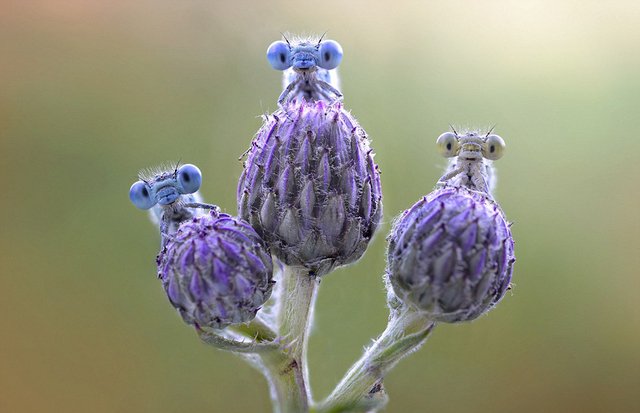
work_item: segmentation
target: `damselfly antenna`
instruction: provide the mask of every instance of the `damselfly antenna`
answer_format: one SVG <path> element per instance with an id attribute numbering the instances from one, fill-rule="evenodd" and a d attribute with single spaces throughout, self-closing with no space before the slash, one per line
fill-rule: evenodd
<path id="1" fill-rule="evenodd" d="M 282 36 L 286 42 L 289 47 L 291 47 L 291 45 L 288 39 L 284 33 L 280 32 L 279 32 Z"/>
<path id="2" fill-rule="evenodd" d="M 319 47 L 328 31 L 328 30 L 324 32 L 319 39 L 317 44 L 316 47 Z"/>
<path id="3" fill-rule="evenodd" d="M 493 127 L 490 128 L 485 136 L 486 137 L 488 137 L 498 124 L 497 122 Z"/>

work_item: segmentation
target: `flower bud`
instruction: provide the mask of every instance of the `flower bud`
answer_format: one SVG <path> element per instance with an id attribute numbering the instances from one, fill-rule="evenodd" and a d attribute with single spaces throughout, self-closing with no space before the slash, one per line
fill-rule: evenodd
<path id="1" fill-rule="evenodd" d="M 448 187 L 431 193 L 402 214 L 395 223 L 389 236 L 387 278 L 396 296 L 402 301 L 422 312 L 433 321 L 453 323 L 473 320 L 490 309 L 501 300 L 509 286 L 515 261 L 513 240 L 507 223 L 499 206 L 486 195 L 461 188 Z"/>
<path id="2" fill-rule="evenodd" d="M 294 100 L 272 115 L 266 118 L 249 151 L 238 187 L 238 201 L 239 215 L 250 223 L 270 247 L 272 252 L 287 265 L 307 268 L 317 275 L 324 275 L 338 266 L 354 262 L 362 256 L 378 225 L 382 214 L 382 196 L 378 169 L 374 162 L 367 135 L 354 118 L 338 103 L 328 105 L 324 102 L 298 103 Z"/>
<path id="3" fill-rule="evenodd" d="M 261 307 L 271 295 L 274 282 L 272 278 L 273 267 L 271 255 L 259 235 L 246 223 L 239 219 L 213 211 L 206 215 L 183 222 L 157 258 L 158 274 L 169 300 L 188 324 L 218 329 L 251 321 Z"/>

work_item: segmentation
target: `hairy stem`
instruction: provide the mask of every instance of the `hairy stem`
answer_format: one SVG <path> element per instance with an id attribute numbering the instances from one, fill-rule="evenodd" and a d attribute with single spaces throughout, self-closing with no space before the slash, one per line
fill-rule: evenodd
<path id="1" fill-rule="evenodd" d="M 308 343 L 307 339 L 310 330 L 316 294 L 320 281 L 318 277 L 310 275 L 308 270 L 289 267 L 285 267 L 284 282 L 285 284 L 284 289 L 285 299 L 279 315 L 280 336 L 291 342 L 290 350 L 292 358 L 301 366 L 304 376 L 305 382 L 308 382 L 307 353 Z"/>
<path id="2" fill-rule="evenodd" d="M 278 329 L 278 339 L 281 345 L 280 351 L 274 352 L 261 353 L 260 357 L 263 373 L 269 382 L 275 411 L 281 413 L 301 413 L 308 412 L 311 397 L 308 385 L 307 350 L 307 338 L 310 330 L 314 304 L 320 279 L 309 274 L 308 270 L 285 266 L 280 282 L 281 293 L 276 318 Z"/>
<path id="3" fill-rule="evenodd" d="M 285 352 L 279 351 L 279 352 L 262 355 L 260 359 L 263 369 L 263 373 L 269 383 L 271 396 L 275 413 L 303 413 L 309 411 L 309 401 L 306 384 L 303 371 L 297 361 Z"/>
<path id="4" fill-rule="evenodd" d="M 376 411 L 387 403 L 387 398 L 382 384 L 384 376 L 404 357 L 419 348 L 426 340 L 435 325 L 425 317 L 405 306 L 390 320 L 385 330 L 365 352 L 365 353 L 352 367 L 327 399 L 319 405 L 316 411 L 326 413 Z"/>
<path id="5" fill-rule="evenodd" d="M 246 324 L 242 324 L 231 327 L 231 330 L 244 336 L 248 338 L 253 339 L 257 342 L 270 342 L 276 339 L 277 335 L 271 328 L 258 318 L 257 317 L 250 322 Z"/>

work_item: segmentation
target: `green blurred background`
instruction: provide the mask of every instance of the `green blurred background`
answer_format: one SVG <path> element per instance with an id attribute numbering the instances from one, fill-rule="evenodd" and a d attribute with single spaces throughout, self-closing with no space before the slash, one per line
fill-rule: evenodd
<path id="1" fill-rule="evenodd" d="M 637 130 L 640 113 L 640 4 L 636 2 L 551 1 L 317 1 L 275 2 L 35 0 L 0 3 L 0 171 L 0 412 L 271 412 L 267 387 L 262 377 L 239 358 L 203 346 L 165 300 L 153 263 L 160 239 L 145 215 L 130 203 L 127 192 L 139 169 L 179 158 L 203 169 L 203 197 L 233 214 L 236 209 L 235 191 L 242 165 L 237 161 L 262 123 L 258 116 L 275 108 L 281 85 L 280 74 L 269 67 L 264 52 L 281 31 L 323 33 L 342 44 L 345 54 L 340 69 L 345 103 L 371 137 L 383 175 L 385 223 L 361 262 L 333 273 L 322 282 L 310 346 L 311 381 L 316 399 L 326 396 L 362 350 L 386 325 L 383 282 L 385 238 L 392 218 L 431 190 L 445 163 L 435 150 L 435 138 L 452 124 L 493 125 L 507 143 L 507 154 L 498 163 L 497 198 L 512 221 L 516 247 L 515 288 L 493 312 L 468 325 L 440 325 L 424 347 L 404 361 L 387 377 L 388 412 L 640 412 L 640 141 Z"/>

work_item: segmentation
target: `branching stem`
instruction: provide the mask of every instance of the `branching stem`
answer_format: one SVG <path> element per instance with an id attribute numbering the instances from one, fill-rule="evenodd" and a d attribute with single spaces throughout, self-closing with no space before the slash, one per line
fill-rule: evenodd
<path id="1" fill-rule="evenodd" d="M 308 270 L 285 266 L 282 279 L 283 289 L 282 301 L 277 318 L 277 323 L 282 346 L 280 351 L 276 353 L 267 353 L 261 355 L 266 377 L 270 384 L 272 397 L 276 412 L 285 413 L 304 413 L 309 411 L 311 397 L 308 385 L 307 350 L 307 340 L 310 329 L 316 294 L 320 281 L 318 277 L 310 275 Z"/>
<path id="2" fill-rule="evenodd" d="M 404 305 L 391 319 L 385 330 L 365 352 L 363 356 L 355 363 L 327 399 L 318 406 L 316 411 L 320 413 L 355 412 L 363 412 L 376 411 L 387 403 L 387 398 L 383 386 L 383 380 L 386 374 L 404 357 L 419 348 L 426 340 L 435 325 L 427 318 Z"/>

